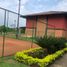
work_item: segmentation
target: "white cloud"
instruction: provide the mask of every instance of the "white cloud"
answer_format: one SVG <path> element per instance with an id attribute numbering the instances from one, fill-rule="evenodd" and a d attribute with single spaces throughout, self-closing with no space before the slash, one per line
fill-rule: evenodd
<path id="1" fill-rule="evenodd" d="M 67 11 L 67 0 L 61 0 L 57 5 L 52 8 L 52 10 L 61 11 Z"/>
<path id="2" fill-rule="evenodd" d="M 2 2 L 4 1 L 0 2 L 0 7 L 6 8 L 7 7 L 11 4 L 7 2 Z"/>
<path id="3" fill-rule="evenodd" d="M 21 0 L 21 3 L 24 4 L 25 4 L 29 1 L 31 0 Z"/>
<path id="4" fill-rule="evenodd" d="M 23 6 L 21 6 L 20 14 L 25 15 L 25 14 L 29 14 L 31 12 L 28 10 Z"/>
<path id="5" fill-rule="evenodd" d="M 45 6 L 42 4 L 37 5 L 37 8 L 35 4 L 31 5 L 35 7 L 29 10 L 25 7 L 27 4 L 28 3 L 30 3 L 30 1 L 34 2 L 33 1 L 35 0 L 25 0 L 21 0 L 21 14 L 27 14 L 31 12 L 31 11 L 36 12 L 43 11 L 53 10 L 62 11 L 60 10 L 65 11 L 67 11 L 67 0 L 61 0 L 61 1 L 57 3 L 58 4 L 53 6 L 55 7 L 51 6 L 47 9 L 46 7 L 48 6 Z M 19 0 L 0 0 L 0 7 L 4 7 L 5 8 L 13 11 L 18 12 L 18 6 Z M 37 2 L 41 2 L 41 0 L 37 0 Z M 47 1 L 51 1 L 49 0 L 43 0 L 46 2 Z M 58 0 L 54 0 L 56 1 Z M 31 7 L 30 5 L 29 7 Z M 46 9 L 47 10 L 45 10 L 45 9 Z"/>
<path id="6" fill-rule="evenodd" d="M 3 1 L 0 0 L 0 7 L 2 7 L 9 10 L 16 12 L 18 12 L 18 8 L 19 0 L 1 0 Z M 28 13 L 26 12 L 25 11 L 26 11 L 25 6 L 25 4 L 29 1 L 27 0 L 21 0 L 21 11 L 22 15 L 24 10 L 24 14 L 25 13 Z M 17 14 L 16 16 L 10 13 L 9 22 L 10 22 L 9 25 L 13 24 L 14 20 L 16 19 L 17 21 Z M 3 13 L 5 12 L 0 11 L 0 19 L 2 19 L 0 22 L 0 25 L 3 24 L 4 20 L 3 19 L 5 17 L 1 17 L 5 15 Z M 20 26 L 25 26 L 25 22 L 23 19 L 19 21 L 23 23 L 20 23 Z"/>
<path id="7" fill-rule="evenodd" d="M 18 8 L 19 0 L 1 0 L 0 3 L 0 7 L 2 7 L 13 11 L 18 12 Z M 22 9 L 21 10 L 26 8 L 24 7 L 27 2 L 31 0 L 21 0 L 21 7 Z"/>

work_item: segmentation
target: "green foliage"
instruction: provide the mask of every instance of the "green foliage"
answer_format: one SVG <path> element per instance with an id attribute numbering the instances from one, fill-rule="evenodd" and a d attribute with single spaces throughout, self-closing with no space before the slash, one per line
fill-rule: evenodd
<path id="1" fill-rule="evenodd" d="M 1 34 L 3 32 L 14 32 L 16 31 L 12 28 L 7 27 L 3 25 L 1 27 L 0 25 L 0 30 Z"/>
<path id="2" fill-rule="evenodd" d="M 31 66 L 32 65 L 36 65 L 36 67 L 45 67 L 54 61 L 59 57 L 63 55 L 66 50 L 67 53 L 67 48 L 65 48 L 61 50 L 57 51 L 53 54 L 48 55 L 42 59 L 34 58 L 33 57 L 28 55 L 27 52 L 32 51 L 36 51 L 40 49 L 43 49 L 41 48 L 37 48 L 39 49 L 35 49 L 21 52 L 16 53 L 15 58 L 16 60 L 22 63 L 23 63 L 27 64 Z"/>
<path id="3" fill-rule="evenodd" d="M 67 43 L 65 43 L 66 48 L 67 47 Z"/>
<path id="4" fill-rule="evenodd" d="M 41 38 L 36 38 L 36 42 L 34 42 L 40 46 L 40 47 L 45 48 L 47 49 L 48 53 L 54 53 L 56 51 L 61 49 L 65 47 L 65 44 L 67 41 L 65 38 L 61 38 L 51 37 L 39 37 Z"/>
<path id="5" fill-rule="evenodd" d="M 67 48 L 64 48 L 64 51 L 67 52 Z"/>
<path id="6" fill-rule="evenodd" d="M 48 55 L 48 54 L 45 49 L 38 49 L 40 50 L 32 51 L 27 53 L 28 55 L 34 57 L 32 58 L 37 58 L 41 59 L 46 56 Z"/>
<path id="7" fill-rule="evenodd" d="M 12 56 L 10 56 L 0 57 L 1 62 L 0 60 L 0 67 L 30 67 L 27 65 L 23 64 L 16 61 L 15 60 L 14 55 Z"/>
<path id="8" fill-rule="evenodd" d="M 27 28 L 23 27 L 21 29 L 21 33 L 25 33 L 25 29 Z"/>
<path id="9" fill-rule="evenodd" d="M 23 64 L 17 63 L 16 62 L 14 63 L 11 63 L 7 62 L 9 63 L 5 62 L 0 62 L 0 67 L 29 67 Z"/>
<path id="10" fill-rule="evenodd" d="M 3 26 L 0 26 L 0 32 L 6 32 L 6 28 L 3 24 Z"/>

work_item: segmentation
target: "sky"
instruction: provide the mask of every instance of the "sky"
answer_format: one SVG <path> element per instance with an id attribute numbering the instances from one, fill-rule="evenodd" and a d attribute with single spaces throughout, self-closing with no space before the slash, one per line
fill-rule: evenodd
<path id="1" fill-rule="evenodd" d="M 67 11 L 67 0 L 21 0 L 21 4 L 20 9 L 21 7 L 20 12 L 20 14 L 24 15 L 29 14 L 42 12 L 51 11 Z M 15 12 L 18 12 L 18 4 L 19 0 L 0 0 L 0 7 L 2 7 Z M 20 22 L 21 27 L 22 25 L 25 26 L 26 25 L 25 21 L 26 22 L 23 18 L 21 22 L 20 20 L 21 24 Z M 1 13 L 2 15 L 2 11 L 0 11 Z M 18 18 L 16 17 L 14 16 L 14 18 Z M 12 17 L 11 19 L 13 19 L 13 16 Z M 9 21 L 13 22 L 11 20 Z M 13 21 L 14 21 L 15 20 L 13 20 Z"/>

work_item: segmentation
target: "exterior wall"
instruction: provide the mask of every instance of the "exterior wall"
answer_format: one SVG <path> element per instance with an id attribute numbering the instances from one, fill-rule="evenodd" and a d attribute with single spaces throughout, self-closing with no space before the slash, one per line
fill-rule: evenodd
<path id="1" fill-rule="evenodd" d="M 67 15 L 65 18 L 65 24 L 64 22 L 65 28 L 66 31 L 67 29 Z"/>
<path id="2" fill-rule="evenodd" d="M 64 25 L 65 21 L 65 20 L 64 16 L 52 16 L 48 17 L 48 25 L 49 23 L 48 28 L 53 28 L 56 27 L 54 28 L 64 29 L 65 27 L 65 23 Z M 52 25 L 52 26 L 51 27 L 51 25 Z"/>
<path id="3" fill-rule="evenodd" d="M 31 28 L 36 27 L 36 18 L 34 17 L 30 18 L 27 18 L 26 21 L 26 28 Z"/>
<path id="4" fill-rule="evenodd" d="M 30 36 L 31 38 L 32 34 L 35 35 L 36 22 L 36 18 L 35 17 L 33 18 L 27 18 L 26 21 L 26 31 L 25 32 L 26 36 Z"/>
<path id="5" fill-rule="evenodd" d="M 37 31 L 36 29 L 37 33 L 36 31 L 36 36 L 44 36 L 45 35 L 46 27 L 46 18 L 44 17 L 39 17 L 37 23 Z"/>
<path id="6" fill-rule="evenodd" d="M 55 30 L 51 29 L 48 29 L 47 32 L 47 36 L 55 36 Z"/>
<path id="7" fill-rule="evenodd" d="M 67 30 L 63 32 L 65 33 L 63 34 L 66 39 L 67 37 Z"/>
<path id="8" fill-rule="evenodd" d="M 29 28 L 26 28 L 26 32 L 25 33 L 27 37 L 31 37 L 32 35 L 33 34 L 35 36 L 35 29 L 29 29 Z M 33 33 L 32 33 L 33 32 Z"/>
<path id="9" fill-rule="evenodd" d="M 55 37 L 65 37 L 66 36 L 65 33 L 66 32 L 65 29 L 66 29 L 65 18 L 64 16 L 53 16 L 55 17 L 50 16 L 48 19 L 48 28 L 53 29 L 49 34 L 53 31 L 55 35 Z M 49 31 L 49 30 L 48 29 L 48 31 Z M 52 36 L 53 36 L 53 35 L 52 34 Z"/>
<path id="10" fill-rule="evenodd" d="M 58 30 L 48 29 L 47 34 L 49 36 L 59 37 L 63 37 L 67 38 L 67 34 L 66 36 L 67 32 L 67 31 L 63 30 Z"/>
<path id="11" fill-rule="evenodd" d="M 65 31 L 64 35 L 67 39 L 67 15 L 65 18 Z"/>
<path id="12" fill-rule="evenodd" d="M 67 34 L 67 31 L 66 31 L 67 30 L 67 21 L 64 16 L 50 16 L 48 17 L 48 30 L 47 30 L 47 34 L 48 36 L 55 36 L 55 37 L 67 37 L 66 33 Z M 45 31 L 46 31 L 46 19 L 45 16 L 38 17 L 38 19 L 36 23 L 36 18 L 34 17 L 33 18 L 27 18 L 27 22 L 26 22 L 26 35 L 32 36 L 32 32 L 35 35 L 35 33 L 36 33 L 36 36 L 44 36 L 45 35 Z M 34 30 L 33 27 L 34 27 Z M 33 24 L 33 23 L 35 23 Z M 35 29 L 37 29 L 35 30 Z M 32 31 L 33 30 L 33 31 Z M 36 32 L 35 32 L 36 31 Z"/>
<path id="13" fill-rule="evenodd" d="M 55 37 L 65 37 L 63 36 L 64 30 L 55 30 Z"/>
<path id="14" fill-rule="evenodd" d="M 26 25 L 26 35 L 28 36 L 32 36 L 32 32 L 34 35 L 34 37 L 36 33 L 36 36 L 44 36 L 45 35 L 46 23 L 45 25 L 46 21 L 46 18 L 44 17 L 38 17 L 37 21 L 36 22 L 36 18 L 27 18 Z M 34 30 L 33 28 L 34 26 Z M 33 25 L 33 23 L 34 23 L 34 24 Z M 36 31 L 36 32 L 35 33 L 35 31 Z"/>

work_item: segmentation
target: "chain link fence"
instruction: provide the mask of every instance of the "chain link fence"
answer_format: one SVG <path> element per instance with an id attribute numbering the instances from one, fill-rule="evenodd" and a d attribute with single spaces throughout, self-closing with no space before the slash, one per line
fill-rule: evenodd
<path id="1" fill-rule="evenodd" d="M 0 7 L 0 57 L 2 57 L 12 55 L 19 51 L 25 50 L 29 49 L 33 47 L 33 48 L 37 47 L 35 44 L 32 46 L 33 43 L 31 42 L 33 41 L 32 38 L 33 37 L 30 37 L 26 34 L 25 29 L 27 28 L 23 27 L 24 23 L 24 19 L 21 18 L 23 17 L 19 17 L 20 21 L 19 19 L 19 37 L 20 38 L 16 39 L 17 29 L 18 15 L 17 13 L 11 11 Z"/>
<path id="2" fill-rule="evenodd" d="M 23 27 L 24 23 L 23 22 L 22 17 L 20 17 L 19 24 L 20 24 L 19 27 L 19 39 L 16 39 L 17 29 L 17 24 L 18 20 L 17 22 L 18 16 L 18 14 L 14 12 L 8 10 L 0 7 L 0 56 L 6 56 L 14 54 L 18 51 L 20 51 L 32 48 L 37 47 L 39 47 L 37 45 L 32 42 L 34 42 L 36 37 L 42 37 L 47 35 L 48 36 L 58 37 L 62 36 L 66 37 L 66 35 L 67 31 L 65 30 L 59 29 L 61 30 L 57 29 L 56 29 L 55 25 L 52 25 L 48 23 L 49 24 L 43 22 L 46 20 L 41 19 L 43 20 L 38 20 L 39 23 L 37 23 L 36 29 L 33 25 L 32 28 Z"/>

